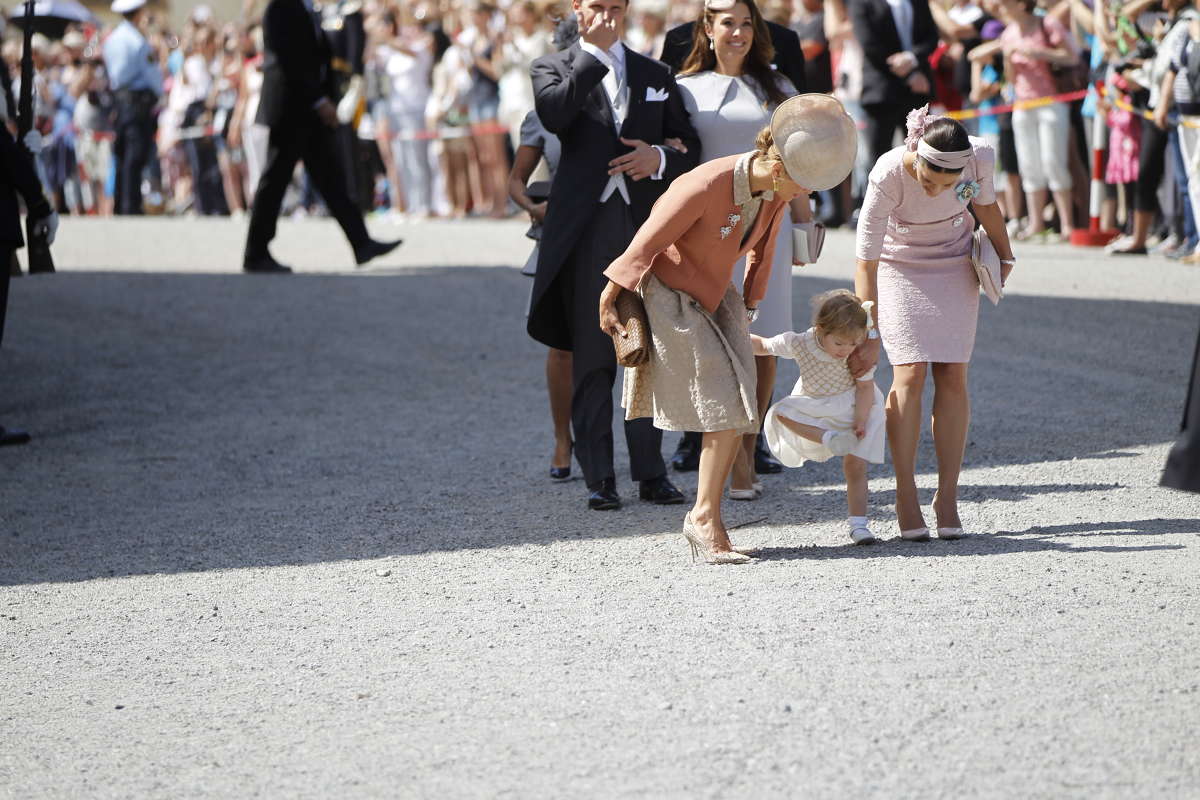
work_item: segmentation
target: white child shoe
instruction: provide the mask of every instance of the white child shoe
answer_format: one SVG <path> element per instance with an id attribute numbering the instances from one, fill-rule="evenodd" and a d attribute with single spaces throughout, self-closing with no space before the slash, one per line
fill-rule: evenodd
<path id="1" fill-rule="evenodd" d="M 878 541 L 869 528 L 867 515 L 859 516 L 851 515 L 847 519 L 851 540 L 856 545 L 868 545 Z"/>
<path id="2" fill-rule="evenodd" d="M 877 539 L 866 525 L 855 527 L 851 529 L 850 534 L 853 544 L 858 545 L 867 545 L 876 543 Z"/>

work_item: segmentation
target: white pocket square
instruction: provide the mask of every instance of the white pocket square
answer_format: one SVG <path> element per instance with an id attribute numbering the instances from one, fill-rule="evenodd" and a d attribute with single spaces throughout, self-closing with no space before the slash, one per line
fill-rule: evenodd
<path id="1" fill-rule="evenodd" d="M 661 102 L 667 100 L 669 93 L 664 89 L 655 89 L 647 86 L 646 95 L 646 102 Z"/>

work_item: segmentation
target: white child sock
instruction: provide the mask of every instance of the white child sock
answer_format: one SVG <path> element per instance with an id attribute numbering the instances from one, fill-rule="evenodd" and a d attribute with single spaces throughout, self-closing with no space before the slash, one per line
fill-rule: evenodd
<path id="1" fill-rule="evenodd" d="M 868 516 L 848 516 L 848 526 L 850 530 L 860 527 L 868 527 Z"/>

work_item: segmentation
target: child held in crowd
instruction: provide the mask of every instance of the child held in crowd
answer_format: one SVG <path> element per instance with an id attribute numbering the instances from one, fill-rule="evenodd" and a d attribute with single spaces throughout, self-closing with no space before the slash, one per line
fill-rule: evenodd
<path id="1" fill-rule="evenodd" d="M 882 394 L 874 383 L 874 368 L 855 381 L 845 361 L 872 329 L 871 302 L 864 303 L 847 290 L 836 290 L 815 296 L 813 326 L 803 333 L 785 332 L 769 339 L 751 335 L 755 356 L 770 355 L 795 359 L 801 374 L 791 395 L 776 403 L 767 414 L 764 431 L 770 449 L 785 466 L 799 467 L 806 461 L 825 461 L 834 456 L 841 456 L 847 483 L 848 521 L 851 539 L 856 545 L 876 542 L 867 522 L 867 462 L 883 463 L 885 430 Z"/>

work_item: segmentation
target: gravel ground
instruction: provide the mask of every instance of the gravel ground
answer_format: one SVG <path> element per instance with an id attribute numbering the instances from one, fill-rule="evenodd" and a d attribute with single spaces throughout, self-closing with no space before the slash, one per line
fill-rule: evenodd
<path id="1" fill-rule="evenodd" d="M 56 250 L 62 272 L 15 281 L 1 368 L 0 420 L 35 432 L 32 446 L 0 450 L 0 675 L 0 797 L 102 797 L 1200 797 L 1200 538 L 1200 498 L 1155 487 L 1179 419 L 1200 309 L 1200 271 L 1155 259 L 1114 259 L 1067 247 L 1025 247 L 1006 302 L 983 310 L 973 372 L 974 421 L 963 481 L 963 521 L 979 534 L 959 542 L 898 542 L 888 466 L 872 468 L 872 519 L 885 541 L 871 549 L 848 546 L 840 475 L 831 463 L 766 477 L 766 497 L 728 509 L 742 543 L 766 545 L 765 557 L 745 568 L 694 567 L 678 531 L 682 510 L 631 502 L 619 513 L 586 512 L 582 481 L 552 486 L 545 476 L 551 445 L 540 348 L 523 335 L 525 241 L 518 223 L 425 224 L 375 232 L 407 236 L 407 246 L 369 270 L 353 270 L 347 245 L 327 221 L 284 222 L 276 255 L 301 269 L 293 278 L 236 275 L 244 226 L 226 221 L 65 221 Z M 824 265 L 797 271 L 793 284 L 800 327 L 810 294 L 849 282 L 851 236 L 832 233 Z M 928 433 L 920 454 L 926 503 L 935 483 Z M 620 451 L 618 487 L 636 498 Z M 784 365 L 780 392 L 795 378 Z"/>

